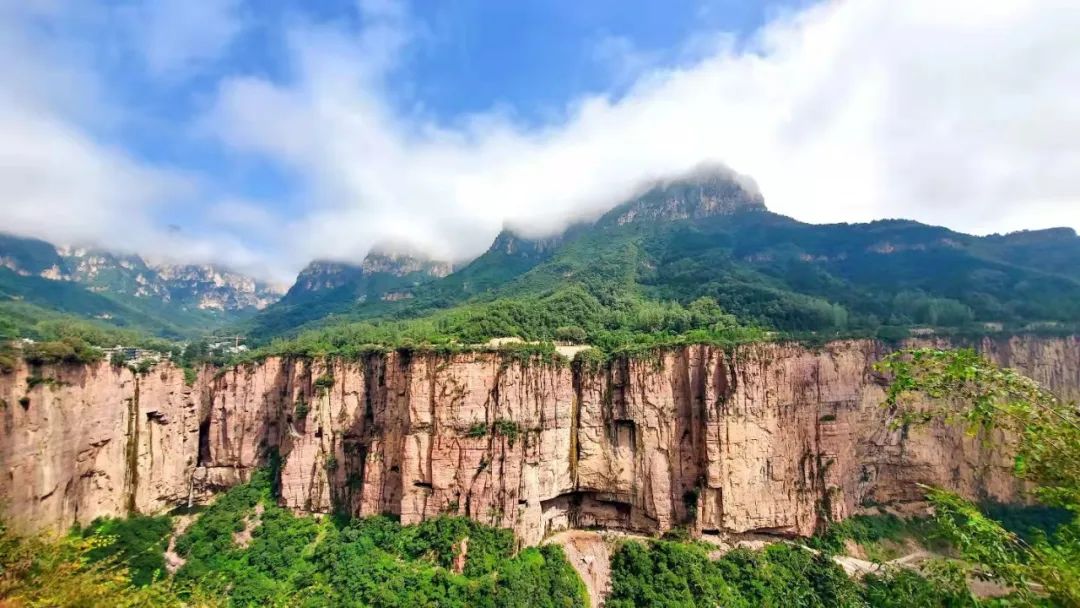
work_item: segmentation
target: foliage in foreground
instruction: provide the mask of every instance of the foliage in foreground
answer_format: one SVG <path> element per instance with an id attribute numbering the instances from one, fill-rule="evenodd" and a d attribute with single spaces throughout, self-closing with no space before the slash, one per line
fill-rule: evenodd
<path id="1" fill-rule="evenodd" d="M 41 536 L 23 537 L 12 534 L 0 521 L 0 604 L 6 608 L 96 608 L 100 606 L 113 606 L 119 608 L 179 608 L 183 606 L 194 608 L 218 605 L 196 590 L 186 593 L 183 602 L 173 585 L 160 582 L 141 587 L 132 585 L 126 569 L 113 560 L 95 561 L 91 556 L 108 542 L 100 537 L 83 538 L 74 535 L 58 539 Z"/>
<path id="2" fill-rule="evenodd" d="M 1015 453 L 1014 475 L 1030 484 L 1032 496 L 1043 504 L 1070 513 L 1067 520 L 1058 522 L 1051 534 L 1038 530 L 1022 535 L 1010 530 L 1001 522 L 989 517 L 976 505 L 951 492 L 936 488 L 928 489 L 928 497 L 934 506 L 939 526 L 965 559 L 976 565 L 987 576 L 1013 587 L 1024 605 L 1035 605 L 1045 597 L 1062 606 L 1080 606 L 1080 411 L 1074 403 L 1065 403 L 1029 378 L 1008 369 L 1002 369 L 972 350 L 944 351 L 928 348 L 894 354 L 879 366 L 895 376 L 887 395 L 887 404 L 898 412 L 898 424 L 923 424 L 935 421 L 964 424 L 970 432 L 1006 440 Z M 930 396 L 929 402 L 911 396 Z"/>
<path id="3" fill-rule="evenodd" d="M 104 541 L 88 553 L 88 557 L 95 562 L 113 560 L 127 568 L 132 584 L 139 586 L 145 586 L 166 576 L 164 555 L 173 526 L 169 516 L 155 516 L 135 515 L 128 518 L 100 518 L 96 520 L 82 532 L 83 538 L 98 537 Z"/>
<path id="4" fill-rule="evenodd" d="M 738 548 L 715 560 L 709 559 L 710 546 L 655 540 L 647 545 L 637 542 L 625 542 L 612 558 L 612 589 L 606 604 L 609 608 L 721 606 L 732 608 L 767 606 L 788 608 L 881 607 L 959 607 L 976 605 L 959 570 L 942 565 L 927 576 L 908 571 L 889 571 L 877 576 L 869 576 L 862 582 L 851 578 L 826 554 L 787 544 L 774 544 L 759 552 Z"/>

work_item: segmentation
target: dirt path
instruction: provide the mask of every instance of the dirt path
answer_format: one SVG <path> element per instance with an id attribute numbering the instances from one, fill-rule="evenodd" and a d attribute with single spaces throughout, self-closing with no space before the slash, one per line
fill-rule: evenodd
<path id="1" fill-rule="evenodd" d="M 588 592 L 591 606 L 597 608 L 603 606 L 604 599 L 610 587 L 610 568 L 611 546 L 608 538 L 596 531 L 569 530 L 557 534 L 545 540 L 545 544 L 555 544 L 562 547 L 568 560 L 583 581 Z"/>
<path id="2" fill-rule="evenodd" d="M 166 568 L 169 574 L 174 574 L 186 563 L 185 559 L 176 553 L 176 541 L 182 535 L 195 519 L 197 516 L 193 514 L 176 516 L 175 521 L 175 525 L 166 550 L 164 554 L 164 559 L 166 564 Z"/>

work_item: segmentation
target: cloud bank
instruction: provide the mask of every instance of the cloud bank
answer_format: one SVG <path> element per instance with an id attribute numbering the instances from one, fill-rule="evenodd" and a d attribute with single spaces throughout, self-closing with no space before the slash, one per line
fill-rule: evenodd
<path id="1" fill-rule="evenodd" d="M 424 40 L 422 23 L 401 5 L 387 0 L 359 2 L 358 27 L 296 19 L 281 32 L 289 76 L 275 80 L 238 74 L 221 78 L 205 113 L 193 118 L 192 129 L 215 139 L 228 153 L 267 161 L 296 177 L 301 205 L 285 220 L 240 197 L 213 203 L 207 217 L 220 219 L 215 235 L 196 235 L 184 248 L 283 278 L 314 257 L 357 261 L 378 242 L 406 243 L 441 258 L 460 260 L 480 254 L 505 224 L 536 236 L 557 231 L 572 219 L 597 215 L 627 197 L 641 182 L 685 171 L 705 161 L 721 162 L 756 180 L 770 209 L 810 222 L 863 221 L 886 217 L 906 217 L 976 233 L 1063 225 L 1080 228 L 1080 47 L 1080 5 L 1068 0 L 830 1 L 779 16 L 741 44 L 724 32 L 702 33 L 692 43 L 710 51 L 675 67 L 658 67 L 625 42 L 605 45 L 603 57 L 633 72 L 619 77 L 632 83 L 618 96 L 601 92 L 570 101 L 564 119 L 539 127 L 525 127 L 504 109 L 464 117 L 448 125 L 395 101 L 394 88 L 403 77 L 397 58 Z M 118 216 L 144 234 L 158 234 L 151 211 L 183 178 L 101 145 L 63 122 L 63 113 L 5 97 L 0 102 L 0 182 L 8 192 L 4 213 L 17 227 L 45 234 L 111 238 Z M 67 228 L 41 229 L 41 211 L 74 217 Z M 172 50 L 167 61 L 206 61 L 205 56 Z"/>

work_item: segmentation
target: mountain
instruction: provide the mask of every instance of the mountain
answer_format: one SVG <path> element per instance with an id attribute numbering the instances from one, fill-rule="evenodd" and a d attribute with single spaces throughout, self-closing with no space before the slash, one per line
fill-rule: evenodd
<path id="1" fill-rule="evenodd" d="M 0 234 L 0 296 L 9 303 L 16 302 L 49 311 L 102 321 L 115 325 L 139 329 L 167 337 L 179 337 L 200 333 L 238 321 L 280 298 L 281 290 L 243 275 L 210 265 L 149 264 L 139 256 L 118 254 L 96 249 L 57 247 L 42 240 Z"/>
<path id="2" fill-rule="evenodd" d="M 446 335 L 473 340 L 503 335 L 551 339 L 559 328 L 593 337 L 612 332 L 678 333 L 693 328 L 691 305 L 702 300 L 734 316 L 738 323 L 786 332 L 838 332 L 873 333 L 883 326 L 963 327 L 989 323 L 1015 329 L 1033 326 L 1075 326 L 1080 320 L 1080 240 L 1069 228 L 979 237 L 907 220 L 885 220 L 860 224 L 811 225 L 769 211 L 752 182 L 720 167 L 703 167 L 683 176 L 647 184 L 638 194 L 592 222 L 579 224 L 556 236 L 534 240 L 508 230 L 500 234 L 486 253 L 449 275 L 415 285 L 401 301 L 337 298 L 330 293 L 309 293 L 308 305 L 334 313 L 330 320 L 315 314 L 266 322 L 286 300 L 257 315 L 251 334 L 263 338 L 310 327 L 356 320 L 430 318 Z"/>
<path id="3" fill-rule="evenodd" d="M 563 338 L 608 344 L 736 326 L 791 333 L 868 334 L 920 325 L 953 328 L 1080 328 L 1080 236 L 1065 228 L 979 237 L 907 220 L 811 225 L 769 211 L 753 182 L 722 167 L 704 166 L 687 174 L 642 185 L 638 193 L 593 221 L 580 222 L 555 235 L 537 236 L 516 228 L 503 229 L 484 254 L 461 266 L 383 247 L 372 251 L 359 265 L 325 260 L 311 263 L 279 301 L 274 288 L 212 266 L 153 265 L 136 256 L 55 247 L 42 241 L 0 235 L 0 295 L 23 306 L 22 317 L 34 318 L 35 307 L 177 338 L 225 326 L 257 341 L 350 322 L 392 320 L 376 333 L 352 336 L 349 341 L 443 340 L 478 341 L 507 336 L 535 339 Z"/>
<path id="4" fill-rule="evenodd" d="M 358 305 L 377 305 L 410 300 L 416 287 L 451 274 L 454 268 L 450 263 L 402 253 L 377 250 L 368 254 L 360 265 L 328 261 L 314 261 L 302 270 L 294 284 L 282 298 L 252 319 L 245 329 L 254 334 L 271 335 L 348 310 Z"/>

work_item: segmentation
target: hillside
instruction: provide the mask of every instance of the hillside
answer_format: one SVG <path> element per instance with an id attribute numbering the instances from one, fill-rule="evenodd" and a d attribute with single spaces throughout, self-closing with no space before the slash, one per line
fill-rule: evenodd
<path id="1" fill-rule="evenodd" d="M 317 331 L 307 340 L 393 344 L 405 342 L 483 342 L 496 337 L 585 342 L 611 349 L 693 334 L 700 340 L 735 332 L 896 337 L 917 326 L 980 331 L 1071 330 L 1080 320 L 1080 236 L 1066 228 L 979 237 L 905 220 L 884 220 L 861 224 L 813 225 L 770 212 L 750 181 L 721 167 L 704 167 L 681 177 L 655 182 L 593 221 L 577 223 L 560 234 L 538 237 L 507 227 L 480 257 L 460 265 L 379 247 L 358 264 L 313 261 L 280 300 L 272 287 L 212 266 L 150 265 L 139 257 L 58 247 L 42 241 L 0 235 L 0 292 L 10 325 L 21 326 L 37 309 L 178 339 L 224 327 L 247 336 L 255 343 Z"/>
<path id="2" fill-rule="evenodd" d="M 398 322 L 396 330 L 368 333 L 376 341 L 394 332 L 416 339 L 483 341 L 492 337 L 514 335 L 529 339 L 551 339 L 573 335 L 595 342 L 610 342 L 612 332 L 676 334 L 713 328 L 718 322 L 791 333 L 810 332 L 869 335 L 918 326 L 1020 329 L 1070 326 L 1080 321 L 1080 238 L 1070 229 L 977 237 L 911 221 L 885 220 L 862 224 L 811 225 L 767 211 L 763 200 L 744 180 L 718 167 L 656 184 L 589 224 L 580 224 L 555 237 L 532 240 L 504 230 L 485 254 L 445 277 L 428 276 L 406 288 L 401 299 L 388 301 L 309 294 L 305 306 L 317 313 L 289 317 L 280 313 L 288 298 L 255 316 L 249 333 L 261 339 L 344 323 L 380 320 Z"/>

